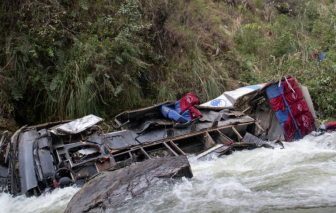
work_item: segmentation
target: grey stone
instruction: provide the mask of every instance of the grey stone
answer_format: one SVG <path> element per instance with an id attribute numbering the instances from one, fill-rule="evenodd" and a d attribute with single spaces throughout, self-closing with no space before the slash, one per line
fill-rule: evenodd
<path id="1" fill-rule="evenodd" d="M 107 209 L 112 209 L 123 204 L 128 200 L 142 193 L 150 187 L 168 179 L 175 178 L 180 178 L 184 176 L 190 178 L 193 176 L 188 159 L 184 156 L 174 156 L 176 157 L 171 157 L 150 159 L 140 163 L 114 171 L 104 171 L 84 185 L 82 189 L 76 193 L 69 203 L 65 211 L 66 213 L 87 212 L 102 212 Z"/>

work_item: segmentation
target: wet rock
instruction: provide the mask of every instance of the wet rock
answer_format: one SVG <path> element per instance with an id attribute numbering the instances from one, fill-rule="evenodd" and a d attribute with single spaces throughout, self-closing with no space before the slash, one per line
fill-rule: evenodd
<path id="1" fill-rule="evenodd" d="M 140 163 L 115 171 L 106 171 L 97 176 L 84 185 L 82 189 L 76 193 L 69 203 L 65 212 L 67 213 L 86 212 L 102 212 L 106 209 L 112 209 L 124 203 L 128 200 L 140 194 L 150 187 L 159 183 L 166 179 L 185 177 L 191 178 L 193 176 L 190 167 L 188 160 L 185 156 L 177 156 L 171 157 L 150 159 Z"/>

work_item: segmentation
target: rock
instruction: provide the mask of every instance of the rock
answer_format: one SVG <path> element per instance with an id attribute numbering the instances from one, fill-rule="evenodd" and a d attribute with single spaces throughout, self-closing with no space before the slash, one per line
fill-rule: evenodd
<path id="1" fill-rule="evenodd" d="M 14 132 L 18 129 L 18 127 L 16 121 L 15 122 L 14 118 L 5 118 L 2 116 L 0 116 L 0 135 L 2 135 L 4 131 L 9 130 L 7 131 Z"/>
<path id="2" fill-rule="evenodd" d="M 157 158 L 153 158 L 137 164 L 114 171 L 104 171 L 84 185 L 82 189 L 76 193 L 69 203 L 65 211 L 66 213 L 87 212 L 102 212 L 107 209 L 112 209 L 124 203 L 128 200 L 140 194 L 150 187 L 161 182 L 166 179 L 185 177 L 191 178 L 193 176 L 190 167 L 188 160 L 185 156 L 174 156 L 176 157 Z"/>
<path id="3" fill-rule="evenodd" d="M 297 0 L 264 0 L 264 8 L 266 9 L 270 6 L 274 6 L 278 11 L 280 13 L 284 14 L 295 15 L 295 7 L 297 4 Z"/>

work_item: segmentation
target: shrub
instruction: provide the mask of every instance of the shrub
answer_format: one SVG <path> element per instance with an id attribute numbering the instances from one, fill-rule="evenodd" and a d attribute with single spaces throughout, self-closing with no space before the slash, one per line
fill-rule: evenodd
<path id="1" fill-rule="evenodd" d="M 262 27 L 255 23 L 251 24 L 247 24 L 236 31 L 234 36 L 234 40 L 237 45 L 237 49 L 241 51 L 242 53 L 253 54 L 258 54 L 259 51 L 264 48 L 264 46 L 262 42 L 262 37 L 263 37 L 261 28 Z"/>
<path id="2" fill-rule="evenodd" d="M 273 54 L 278 57 L 282 57 L 283 55 L 288 54 L 295 51 L 296 49 L 295 43 L 292 34 L 288 32 L 282 32 L 282 33 L 279 37 L 275 39 L 273 49 Z"/>

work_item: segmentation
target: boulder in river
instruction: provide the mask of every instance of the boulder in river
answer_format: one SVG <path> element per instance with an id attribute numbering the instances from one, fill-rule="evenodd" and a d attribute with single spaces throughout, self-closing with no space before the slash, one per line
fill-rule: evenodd
<path id="1" fill-rule="evenodd" d="M 176 156 L 174 157 L 170 157 L 150 159 L 140 163 L 114 171 L 104 171 L 84 185 L 82 189 L 76 193 L 69 203 L 65 212 L 67 213 L 86 212 L 101 212 L 107 209 L 112 209 L 123 204 L 128 200 L 140 194 L 149 188 L 165 179 L 180 178 L 184 176 L 190 178 L 193 176 L 188 159 L 184 156 Z"/>

